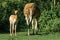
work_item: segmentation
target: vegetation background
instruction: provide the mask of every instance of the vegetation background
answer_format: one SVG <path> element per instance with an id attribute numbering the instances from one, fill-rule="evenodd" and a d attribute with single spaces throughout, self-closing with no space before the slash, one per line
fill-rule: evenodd
<path id="1" fill-rule="evenodd" d="M 17 31 L 28 31 L 26 30 L 27 28 L 26 23 L 23 13 L 23 9 L 26 3 L 33 2 L 37 4 L 40 9 L 41 14 L 38 22 L 39 22 L 39 31 L 41 34 L 46 33 L 60 32 L 60 0 L 0 0 L 0 31 L 2 32 L 6 32 L 4 33 L 9 32 L 9 27 L 10 29 L 9 24 L 9 16 L 13 14 L 14 14 L 13 11 L 16 7 L 19 11 L 17 15 L 18 15 L 18 22 L 17 27 Z"/>

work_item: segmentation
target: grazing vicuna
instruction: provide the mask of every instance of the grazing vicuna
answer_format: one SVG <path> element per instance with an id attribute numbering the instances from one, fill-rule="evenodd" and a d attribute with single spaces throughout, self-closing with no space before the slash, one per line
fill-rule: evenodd
<path id="1" fill-rule="evenodd" d="M 15 36 L 16 36 L 16 32 L 17 20 L 17 14 L 18 10 L 16 8 L 14 11 L 15 14 L 10 16 L 9 18 L 10 26 L 10 36 L 13 36 L 14 31 L 15 32 Z"/>
<path id="2" fill-rule="evenodd" d="M 31 21 L 32 23 L 33 35 L 34 33 L 34 28 L 36 31 L 36 35 L 38 32 L 38 20 L 40 16 L 40 10 L 36 4 L 34 3 L 27 3 L 24 8 L 23 10 L 25 18 L 28 28 L 28 36 L 30 34 L 29 31 Z"/>

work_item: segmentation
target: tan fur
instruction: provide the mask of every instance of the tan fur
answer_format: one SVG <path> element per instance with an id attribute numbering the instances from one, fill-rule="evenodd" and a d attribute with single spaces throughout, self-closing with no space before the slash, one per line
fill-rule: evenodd
<path id="1" fill-rule="evenodd" d="M 17 15 L 16 15 L 18 11 L 17 10 L 13 11 L 15 12 L 15 15 L 11 15 L 9 18 L 10 26 L 10 36 L 13 36 L 14 30 L 15 32 L 15 37 L 16 35 L 16 29 L 17 19 Z"/>
<path id="2" fill-rule="evenodd" d="M 10 18 L 10 19 L 13 23 L 15 19 L 17 22 L 17 15 L 11 15 Z"/>
<path id="3" fill-rule="evenodd" d="M 25 5 L 24 10 L 24 16 L 29 16 L 30 14 L 30 8 L 33 12 L 34 10 L 36 5 L 33 3 L 29 3 Z"/>
<path id="4" fill-rule="evenodd" d="M 28 26 L 28 36 L 29 34 L 29 26 L 31 21 L 33 20 L 33 22 L 35 22 L 35 28 L 36 30 L 37 28 L 37 21 L 40 14 L 40 10 L 39 9 L 35 3 L 27 3 L 24 8 L 24 10 L 23 10 L 26 21 L 26 22 Z M 31 24 L 33 25 L 33 23 Z M 35 20 L 35 21 L 34 21 L 34 20 Z M 33 28 L 34 28 L 34 27 L 33 27 Z"/>

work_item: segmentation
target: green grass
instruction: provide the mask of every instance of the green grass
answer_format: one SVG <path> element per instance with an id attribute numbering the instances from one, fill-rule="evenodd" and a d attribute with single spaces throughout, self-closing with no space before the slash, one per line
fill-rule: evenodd
<path id="1" fill-rule="evenodd" d="M 60 40 L 60 33 L 56 33 L 52 34 L 53 33 L 46 35 L 42 34 L 44 35 L 33 35 L 27 36 L 27 32 L 17 32 L 17 36 L 13 39 L 16 40 Z M 10 38 L 9 33 L 2 33 L 4 34 L 0 33 L 0 40 L 12 40 L 10 39 L 11 37 Z"/>

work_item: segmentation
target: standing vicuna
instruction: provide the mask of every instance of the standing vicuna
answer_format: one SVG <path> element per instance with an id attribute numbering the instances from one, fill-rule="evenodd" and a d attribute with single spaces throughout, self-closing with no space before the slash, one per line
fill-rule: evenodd
<path id="1" fill-rule="evenodd" d="M 14 11 L 14 15 L 12 15 L 9 17 L 10 27 L 10 36 L 13 36 L 14 34 L 13 34 L 15 31 L 15 37 L 16 36 L 16 32 L 17 20 L 17 14 L 18 10 L 16 8 Z"/>
<path id="2" fill-rule="evenodd" d="M 40 10 L 36 4 L 34 3 L 27 3 L 24 8 L 23 12 L 24 12 L 25 19 L 28 27 L 28 36 L 30 34 L 29 31 L 31 21 L 32 23 L 33 35 L 34 33 L 34 28 L 36 32 L 37 35 L 38 31 L 38 20 L 40 16 Z"/>

